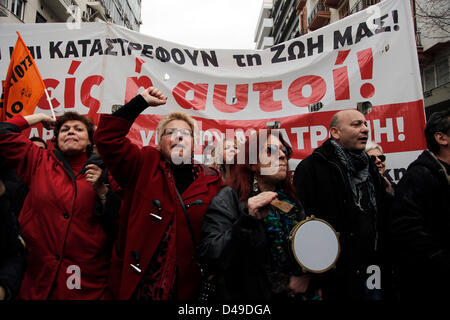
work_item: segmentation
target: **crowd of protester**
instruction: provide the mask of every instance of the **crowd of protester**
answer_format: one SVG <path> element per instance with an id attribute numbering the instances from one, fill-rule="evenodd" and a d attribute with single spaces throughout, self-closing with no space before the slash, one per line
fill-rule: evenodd
<path id="1" fill-rule="evenodd" d="M 243 143 L 234 138 L 221 140 L 212 152 L 210 165 L 194 163 L 193 155 L 199 134 L 196 121 L 184 112 L 172 112 L 160 121 L 157 128 L 158 146 L 139 147 L 128 139 L 127 135 L 135 120 L 146 108 L 165 105 L 167 99 L 160 90 L 150 87 L 110 115 L 102 115 L 96 130 L 91 119 L 75 112 L 67 112 L 56 120 L 44 114 L 18 116 L 0 124 L 0 300 L 97 300 L 101 299 L 237 301 L 340 300 L 372 300 L 443 299 L 450 283 L 450 178 L 450 110 L 433 114 L 426 124 L 425 134 L 427 149 L 410 165 L 397 185 L 385 174 L 386 158 L 380 146 L 368 140 L 369 132 L 364 114 L 354 109 L 337 111 L 330 122 L 328 139 L 294 168 L 288 168 L 292 150 L 277 128 L 268 128 L 264 134 L 251 134 Z M 290 235 L 295 226 L 311 216 L 325 220 L 339 236 L 340 255 L 333 267 L 321 273 L 309 272 L 296 261 L 290 243 Z M 54 131 L 54 140 L 48 143 L 39 138 L 28 139 L 21 131 L 39 123 Z M 252 161 L 252 149 L 257 151 L 257 161 Z"/>

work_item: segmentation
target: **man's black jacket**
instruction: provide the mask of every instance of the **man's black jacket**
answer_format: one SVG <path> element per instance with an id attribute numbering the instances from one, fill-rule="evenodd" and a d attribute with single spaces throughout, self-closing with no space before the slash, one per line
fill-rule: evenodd
<path id="1" fill-rule="evenodd" d="M 395 248 L 396 265 L 400 268 L 396 283 L 399 288 L 401 299 L 441 299 L 449 297 L 450 275 L 450 185 L 444 168 L 429 151 L 424 151 L 409 167 L 397 186 L 394 205 L 392 211 L 392 232 Z"/>
<path id="2" fill-rule="evenodd" d="M 352 192 L 344 167 L 335 153 L 335 149 L 329 138 L 309 156 L 302 161 L 296 168 L 294 176 L 294 184 L 299 202 L 303 205 L 307 216 L 313 215 L 329 222 L 339 234 L 341 253 L 335 268 L 317 276 L 322 286 L 324 299 L 340 300 L 345 299 L 358 300 L 366 298 L 364 285 L 371 272 L 367 273 L 367 267 L 373 264 L 381 268 L 381 289 L 385 291 L 385 298 L 387 293 L 386 289 L 390 288 L 390 269 L 388 255 L 386 251 L 386 243 L 388 239 L 388 223 L 386 213 L 390 200 L 386 190 L 386 184 L 373 163 L 369 160 L 369 173 L 372 179 L 376 194 L 377 214 L 362 213 L 354 204 Z"/>

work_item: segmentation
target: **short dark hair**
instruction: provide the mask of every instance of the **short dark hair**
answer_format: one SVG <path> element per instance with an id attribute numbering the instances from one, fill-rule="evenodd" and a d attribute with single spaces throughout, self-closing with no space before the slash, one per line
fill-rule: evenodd
<path id="1" fill-rule="evenodd" d="M 339 127 L 340 123 L 338 114 L 336 113 L 335 113 L 332 118 L 329 125 L 329 129 L 331 129 L 333 127 Z"/>
<path id="2" fill-rule="evenodd" d="M 440 145 L 436 141 L 434 136 L 436 132 L 441 132 L 445 134 L 448 134 L 450 130 L 450 110 L 445 110 L 440 112 L 436 112 L 432 114 L 426 124 L 425 131 L 424 130 L 428 149 L 432 152 L 437 154 L 440 150 Z"/>
<path id="3" fill-rule="evenodd" d="M 95 129 L 95 125 L 91 118 L 87 116 L 81 115 L 79 113 L 70 111 L 71 112 L 66 112 L 61 116 L 57 118 L 54 129 L 55 148 L 59 149 L 58 142 L 57 144 L 59 133 L 61 128 L 65 122 L 74 120 L 82 122 L 87 127 L 88 135 L 91 145 L 86 149 L 88 156 L 92 153 L 94 140 L 93 138 Z"/>
<path id="4" fill-rule="evenodd" d="M 46 150 L 48 146 L 47 145 L 46 141 L 41 138 L 37 136 L 34 136 L 29 139 L 29 140 L 33 142 L 40 142 L 44 144 Z"/>

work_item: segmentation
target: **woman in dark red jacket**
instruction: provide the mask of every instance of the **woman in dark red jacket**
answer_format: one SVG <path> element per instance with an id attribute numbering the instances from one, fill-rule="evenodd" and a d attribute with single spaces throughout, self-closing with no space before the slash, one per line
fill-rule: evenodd
<path id="1" fill-rule="evenodd" d="M 221 177 L 217 170 L 196 164 L 192 164 L 192 160 L 195 132 L 195 121 L 183 112 L 173 112 L 160 121 L 157 130 L 159 145 L 158 149 L 152 146 L 141 148 L 131 142 L 126 136 L 135 119 L 148 107 L 165 104 L 166 99 L 158 89 L 150 87 L 142 92 L 112 115 L 102 115 L 95 136 L 96 145 L 108 168 L 124 191 L 122 208 L 121 208 L 118 240 L 114 246 L 109 285 L 116 299 L 148 299 L 157 300 L 178 299 L 185 300 L 194 298 L 200 279 L 200 271 L 194 258 L 194 247 L 188 223 L 177 195 L 177 189 L 187 210 L 195 241 L 199 241 L 202 220 L 208 204 L 222 186 Z"/>
<path id="2" fill-rule="evenodd" d="M 43 114 L 16 117 L 6 122 L 0 123 L 0 156 L 14 169 L 30 190 L 27 196 L 19 218 L 20 227 L 28 250 L 27 269 L 18 295 L 22 299 L 99 299 L 104 295 L 110 258 L 108 250 L 108 238 L 102 226 L 103 221 L 95 214 L 95 210 L 100 211 L 103 205 L 113 196 L 101 179 L 102 170 L 97 166 L 88 162 L 93 143 L 94 125 L 89 119 L 74 112 L 67 112 L 56 121 Z M 19 131 L 41 122 L 47 128 L 55 126 L 56 150 L 46 150 L 38 147 Z"/>

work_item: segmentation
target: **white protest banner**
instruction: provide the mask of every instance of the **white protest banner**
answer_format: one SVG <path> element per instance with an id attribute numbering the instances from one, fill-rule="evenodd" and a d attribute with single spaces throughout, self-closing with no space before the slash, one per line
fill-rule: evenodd
<path id="1" fill-rule="evenodd" d="M 422 92 L 411 9 L 409 0 L 386 0 L 315 31 L 265 50 L 220 50 L 192 48 L 143 35 L 115 25 L 102 23 L 82 23 L 71 29 L 65 24 L 40 24 L 0 25 L 0 72 L 5 78 L 11 51 L 19 31 L 29 47 L 49 91 L 57 115 L 70 110 L 89 115 L 96 121 L 101 113 L 111 113 L 113 106 L 124 104 L 144 88 L 152 85 L 159 88 L 168 98 L 167 105 L 148 109 L 136 120 L 129 137 L 140 145 L 155 144 L 155 128 L 160 118 L 175 110 L 185 111 L 197 120 L 202 131 L 201 146 L 206 147 L 229 130 L 243 134 L 254 129 L 265 128 L 269 122 L 280 121 L 282 134 L 293 147 L 293 165 L 307 156 L 328 137 L 328 125 L 333 114 L 338 110 L 355 107 L 362 102 L 370 102 L 374 108 L 366 117 L 369 121 L 371 139 L 380 144 L 388 155 L 387 169 L 392 169 L 391 177 L 398 181 L 400 170 L 417 157 L 418 153 L 426 147 L 423 132 L 425 121 Z M 44 96 L 35 111 L 49 113 L 49 105 Z M 34 128 L 30 134 L 50 138 L 52 133 Z M 318 110 L 314 113 L 308 110 L 314 104 Z"/>

